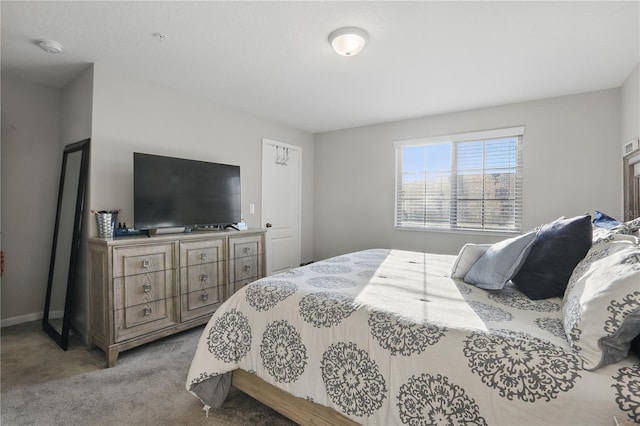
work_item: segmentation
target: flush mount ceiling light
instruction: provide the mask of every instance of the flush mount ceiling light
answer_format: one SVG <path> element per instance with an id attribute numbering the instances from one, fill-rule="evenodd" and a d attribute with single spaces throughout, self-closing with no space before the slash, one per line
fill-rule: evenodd
<path id="1" fill-rule="evenodd" d="M 38 46 L 46 52 L 48 53 L 57 54 L 62 52 L 63 50 L 63 45 L 58 42 L 51 40 L 43 40 L 38 43 Z"/>
<path id="2" fill-rule="evenodd" d="M 368 34 L 362 29 L 355 27 L 345 27 L 334 30 L 329 36 L 329 41 L 336 53 L 343 56 L 353 56 L 359 53 L 363 48 L 368 40 Z"/>

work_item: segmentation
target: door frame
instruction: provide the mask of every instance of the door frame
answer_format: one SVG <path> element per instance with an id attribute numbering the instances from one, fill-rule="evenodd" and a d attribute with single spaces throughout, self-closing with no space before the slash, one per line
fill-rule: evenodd
<path id="1" fill-rule="evenodd" d="M 261 227 L 265 227 L 266 223 L 265 211 L 264 209 L 266 196 L 264 183 L 265 179 L 265 171 L 263 166 L 265 159 L 265 149 L 268 145 L 290 149 L 298 152 L 299 156 L 298 177 L 297 175 L 298 185 L 298 192 L 297 196 L 298 200 L 297 228 L 297 241 L 295 242 L 298 255 L 298 264 L 292 267 L 299 266 L 302 256 L 301 250 L 302 248 L 301 240 L 302 226 L 302 156 L 302 147 L 281 142 L 271 139 L 262 137 L 261 168 Z M 266 262 L 265 269 L 267 276 L 272 272 L 270 255 L 269 250 L 265 250 L 266 252 L 265 258 Z M 270 246 L 268 239 L 269 230 L 267 230 L 266 241 L 266 247 Z"/>

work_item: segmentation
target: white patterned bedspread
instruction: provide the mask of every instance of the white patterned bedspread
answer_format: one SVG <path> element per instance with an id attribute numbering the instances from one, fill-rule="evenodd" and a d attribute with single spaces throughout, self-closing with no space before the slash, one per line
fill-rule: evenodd
<path id="1" fill-rule="evenodd" d="M 640 421 L 640 365 L 634 356 L 591 373 L 581 368 L 581 360 L 573 354 L 565 338 L 561 318 L 561 299 L 532 301 L 509 285 L 503 291 L 486 291 L 449 278 L 455 257 L 385 249 L 372 249 L 335 257 L 253 282 L 236 293 L 212 316 L 201 338 L 187 378 L 187 388 L 238 368 L 257 374 L 260 378 L 292 394 L 333 408 L 359 423 L 377 425 L 473 424 L 484 425 L 614 425 L 614 419 Z"/>

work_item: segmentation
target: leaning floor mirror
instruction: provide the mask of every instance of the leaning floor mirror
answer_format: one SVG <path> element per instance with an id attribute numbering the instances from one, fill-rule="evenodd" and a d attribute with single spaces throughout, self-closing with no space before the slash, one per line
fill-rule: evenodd
<path id="1" fill-rule="evenodd" d="M 85 195 L 87 184 L 90 140 L 86 139 L 69 145 L 64 148 L 57 204 L 57 210 L 54 228 L 46 297 L 43 320 L 43 330 L 53 338 L 63 350 L 67 350 L 71 318 L 74 287 L 77 275 L 78 259 L 80 254 L 81 236 Z"/>

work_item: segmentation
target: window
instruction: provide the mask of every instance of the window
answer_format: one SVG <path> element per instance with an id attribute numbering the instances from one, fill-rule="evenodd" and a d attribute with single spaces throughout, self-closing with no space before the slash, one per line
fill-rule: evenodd
<path id="1" fill-rule="evenodd" d="M 430 138 L 395 142 L 396 160 L 396 200 L 395 227 L 401 229 L 426 229 L 513 232 L 520 232 L 522 194 L 521 187 L 523 127 L 519 127 Z"/>

